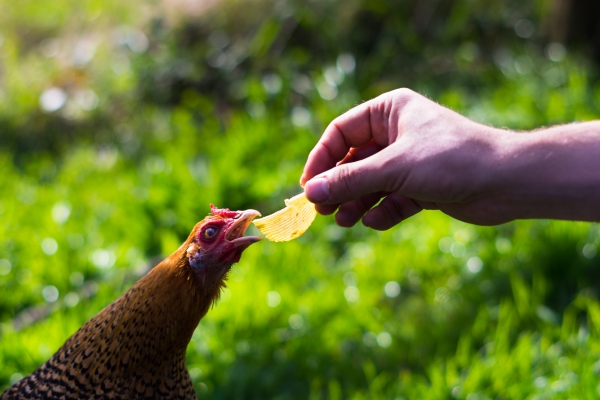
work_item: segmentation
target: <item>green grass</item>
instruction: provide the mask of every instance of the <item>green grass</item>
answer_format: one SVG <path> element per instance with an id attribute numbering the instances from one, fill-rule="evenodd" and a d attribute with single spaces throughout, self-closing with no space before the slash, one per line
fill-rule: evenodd
<path id="1" fill-rule="evenodd" d="M 569 53 L 563 61 L 549 61 L 537 39 L 516 43 L 506 31 L 499 36 L 514 59 L 527 56 L 534 68 L 523 75 L 511 64 L 493 64 L 493 52 L 480 46 L 481 59 L 450 54 L 454 70 L 438 75 L 422 66 L 443 56 L 431 49 L 477 43 L 477 36 L 463 37 L 459 29 L 470 15 L 457 5 L 444 31 L 450 39 L 433 38 L 426 43 L 407 26 L 401 33 L 393 28 L 407 18 L 401 5 L 376 40 L 380 53 L 388 46 L 400 55 L 382 63 L 363 45 L 376 18 L 386 18 L 385 4 L 355 5 L 351 11 L 365 20 L 363 36 L 349 31 L 353 24 L 328 25 L 330 9 L 295 4 L 292 13 L 308 45 L 293 35 L 277 56 L 273 51 L 288 22 L 276 9 L 260 8 L 244 19 L 243 7 L 234 1 L 197 19 L 174 23 L 162 20 L 154 7 L 137 13 L 136 3 L 83 4 L 61 1 L 45 5 L 0 3 L 1 76 L 5 84 L 0 93 L 0 391 L 50 357 L 78 327 L 126 290 L 153 261 L 175 250 L 212 204 L 233 209 L 255 208 L 266 214 L 281 208 L 284 200 L 300 190 L 297 182 L 310 149 L 330 119 L 362 100 L 397 86 L 408 85 L 478 121 L 517 130 L 600 117 L 600 87 L 593 68 L 582 55 Z M 570 399 L 599 397 L 600 353 L 600 257 L 600 228 L 595 224 L 550 221 L 521 221 L 496 227 L 473 227 L 435 212 L 425 212 L 382 234 L 359 226 L 349 229 L 338 228 L 331 217 L 319 217 L 304 236 L 290 243 L 261 242 L 249 248 L 234 268 L 225 294 L 200 324 L 188 349 L 188 365 L 198 394 L 212 398 L 275 398 Z M 84 65 L 70 65 L 59 56 L 47 58 L 42 50 L 48 38 L 59 38 L 65 49 L 83 37 L 100 37 L 93 58 Z M 250 49 L 235 70 L 208 66 L 217 27 Z M 318 89 L 342 52 L 355 54 L 356 70 L 343 73 L 336 98 L 324 100 Z M 53 86 L 66 89 L 68 102 L 57 112 L 40 111 L 40 93 Z M 136 54 L 131 45 L 108 37 L 141 29 L 148 39 L 148 49 Z M 90 89 L 98 96 L 98 105 L 88 110 L 77 106 L 77 93 Z M 312 84 L 303 95 L 293 88 L 302 73 Z M 355 21 L 335 1 L 331 6 L 347 21 Z M 278 91 L 268 85 L 271 74 L 282 80 Z M 334 38 L 343 34 L 350 38 L 343 47 Z M 491 30 L 500 29 L 495 17 L 488 21 Z M 537 22 L 539 7 L 526 16 Z M 472 12 L 481 19 L 481 6 Z M 415 65 L 398 61 L 404 56 Z"/>

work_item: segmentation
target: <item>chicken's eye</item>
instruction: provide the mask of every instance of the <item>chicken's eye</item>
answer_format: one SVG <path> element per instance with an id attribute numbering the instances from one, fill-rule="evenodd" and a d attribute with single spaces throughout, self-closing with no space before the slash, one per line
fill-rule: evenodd
<path id="1" fill-rule="evenodd" d="M 205 239 L 213 239 L 216 235 L 218 232 L 218 228 L 213 226 L 208 226 L 210 227 L 207 227 L 203 230 L 202 235 Z"/>

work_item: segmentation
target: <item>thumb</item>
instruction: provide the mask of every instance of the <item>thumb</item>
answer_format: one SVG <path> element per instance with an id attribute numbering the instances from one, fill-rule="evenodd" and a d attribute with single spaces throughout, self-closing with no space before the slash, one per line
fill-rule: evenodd
<path id="1" fill-rule="evenodd" d="M 304 188 L 307 197 L 311 202 L 319 204 L 339 204 L 358 199 L 367 194 L 385 191 L 393 191 L 393 185 L 389 178 L 391 176 L 390 171 L 391 163 L 386 162 L 387 157 L 384 156 L 384 150 L 375 155 L 356 162 L 339 165 L 321 174 L 316 176 L 306 183 Z"/>

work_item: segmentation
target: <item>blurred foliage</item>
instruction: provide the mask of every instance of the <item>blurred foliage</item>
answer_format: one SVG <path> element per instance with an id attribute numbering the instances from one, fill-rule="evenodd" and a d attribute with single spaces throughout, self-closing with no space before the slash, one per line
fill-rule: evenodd
<path id="1" fill-rule="evenodd" d="M 173 251 L 212 204 L 238 209 L 253 208 L 269 214 L 300 189 L 297 184 L 306 156 L 329 120 L 359 102 L 400 86 L 408 86 L 480 122 L 517 129 L 600 118 L 600 87 L 597 68 L 585 55 L 548 41 L 550 2 L 484 1 L 238 1 L 204 2 L 166 1 L 159 3 L 60 0 L 44 3 L 28 0 L 17 2 L 0 1 L 0 336 L 0 391 L 44 362 L 79 326 L 128 288 L 156 259 Z M 473 227 L 428 211 L 385 233 L 335 227 L 332 217 L 322 217 L 297 241 L 280 244 L 262 242 L 245 251 L 220 302 L 200 324 L 188 349 L 188 366 L 199 395 L 214 398 L 457 398 L 461 399 L 586 398 L 600 395 L 600 304 L 597 297 L 600 286 L 600 229 L 597 224 L 538 221 L 523 221 L 492 228 Z"/>

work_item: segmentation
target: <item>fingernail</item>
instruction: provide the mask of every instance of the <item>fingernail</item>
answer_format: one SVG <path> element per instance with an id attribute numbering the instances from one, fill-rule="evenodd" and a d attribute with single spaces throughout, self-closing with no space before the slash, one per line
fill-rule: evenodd
<path id="1" fill-rule="evenodd" d="M 309 200 L 317 203 L 324 202 L 328 200 L 330 196 L 329 189 L 326 178 L 322 177 L 311 180 L 305 184 L 305 192 Z"/>

